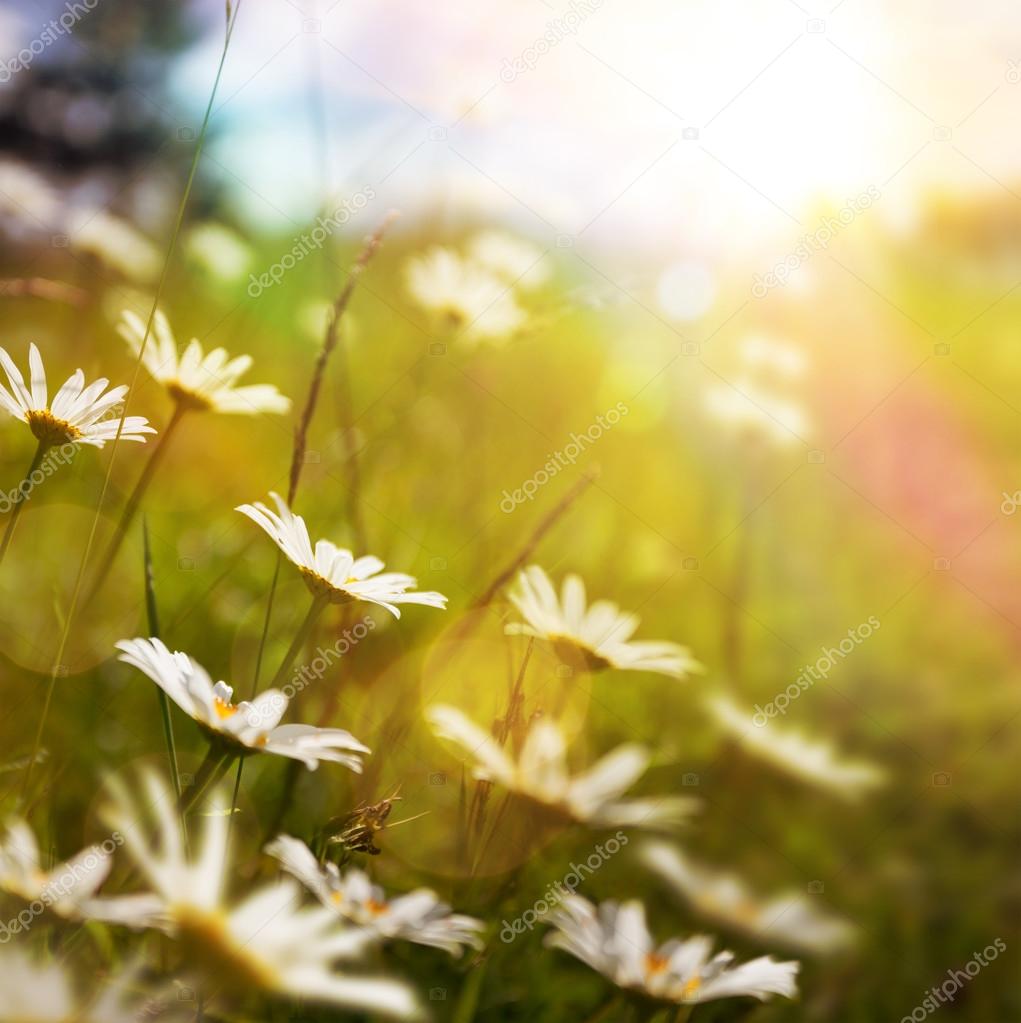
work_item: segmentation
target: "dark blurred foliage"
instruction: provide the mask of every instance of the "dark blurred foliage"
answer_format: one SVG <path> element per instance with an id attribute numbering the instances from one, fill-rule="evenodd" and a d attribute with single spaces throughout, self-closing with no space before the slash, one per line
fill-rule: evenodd
<path id="1" fill-rule="evenodd" d="M 70 32 L 64 32 L 26 67 L 16 72 L 0 91 L 0 150 L 6 155 L 19 157 L 41 169 L 57 171 L 74 180 L 98 177 L 126 182 L 144 173 L 159 153 L 160 170 L 173 172 L 176 162 L 186 162 L 192 153 L 190 145 L 167 145 L 172 140 L 188 141 L 193 135 L 179 124 L 180 112 L 168 95 L 167 80 L 172 62 L 204 31 L 194 4 L 122 4 L 99 2 L 90 10 L 79 10 L 80 16 Z M 31 39 L 37 39 L 65 9 L 63 5 L 25 13 Z"/>

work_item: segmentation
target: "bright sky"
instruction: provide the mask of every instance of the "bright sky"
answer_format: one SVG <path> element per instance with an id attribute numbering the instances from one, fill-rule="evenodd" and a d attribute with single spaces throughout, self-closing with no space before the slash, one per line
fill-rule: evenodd
<path id="1" fill-rule="evenodd" d="M 1021 145 L 1014 130 L 1021 85 L 1021 20 L 1012 3 L 968 5 L 948 0 L 689 0 L 495 0 L 413 4 L 388 0 L 244 2 L 222 92 L 217 160 L 245 186 L 236 193 L 247 215 L 267 225 L 307 214 L 322 177 L 315 135 L 317 107 L 308 100 L 321 79 L 330 149 L 328 174 L 342 197 L 370 183 L 386 204 L 407 208 L 441 201 L 444 212 L 471 207 L 510 220 L 547 243 L 563 235 L 654 250 L 681 234 L 696 248 L 726 248 L 738 231 L 745 243 L 807 228 L 806 212 L 877 187 L 891 223 L 909 219 L 920 186 L 1008 193 L 1021 165 Z M 215 2 L 207 40 L 181 64 L 179 79 L 197 102 L 212 73 L 222 3 Z"/>

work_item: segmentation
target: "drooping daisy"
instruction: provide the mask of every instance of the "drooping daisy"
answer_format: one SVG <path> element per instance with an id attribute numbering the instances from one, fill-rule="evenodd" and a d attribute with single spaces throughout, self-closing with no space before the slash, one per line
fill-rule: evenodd
<path id="1" fill-rule="evenodd" d="M 186 1006 L 176 998 L 172 990 L 154 990 L 144 997 L 138 993 L 138 971 L 133 967 L 125 968 L 100 985 L 94 978 L 87 988 L 76 984 L 61 963 L 51 958 L 45 962 L 36 962 L 25 950 L 0 948 L 0 1023 L 135 1023 L 150 1018 L 165 1023 L 182 1023 L 195 1013 L 186 1014 Z"/>
<path id="2" fill-rule="evenodd" d="M 500 231 L 488 230 L 475 235 L 470 241 L 468 249 L 470 255 L 476 262 L 502 277 L 507 281 L 525 287 L 539 286 L 549 280 L 550 270 L 544 259 L 545 252 L 540 248 L 524 240 Z"/>
<path id="3" fill-rule="evenodd" d="M 128 389 L 124 384 L 104 393 L 109 381 L 103 377 L 86 386 L 83 370 L 79 369 L 63 384 L 49 402 L 45 372 L 40 353 L 34 343 L 29 345 L 30 382 L 27 387 L 22 375 L 5 349 L 0 348 L 0 362 L 8 378 L 10 390 L 0 385 L 0 407 L 27 424 L 43 449 L 70 442 L 102 447 L 116 436 L 120 421 L 109 416 L 121 402 Z M 122 440 L 145 442 L 145 435 L 157 432 L 142 416 L 129 416 L 124 421 L 120 436 Z"/>
<path id="4" fill-rule="evenodd" d="M 832 746 L 824 740 L 812 739 L 793 729 L 785 729 L 768 720 L 763 724 L 756 723 L 755 716 L 744 713 L 729 697 L 718 695 L 708 702 L 709 710 L 721 728 L 745 750 L 800 780 L 827 790 L 848 799 L 856 799 L 869 790 L 882 784 L 885 776 L 881 768 L 869 762 L 841 760 Z"/>
<path id="5" fill-rule="evenodd" d="M 495 782 L 512 792 L 574 821 L 598 828 L 629 827 L 669 829 L 684 821 L 697 805 L 693 800 L 680 797 L 655 797 L 627 800 L 620 798 L 646 770 L 650 761 L 649 751 L 637 744 L 624 744 L 598 760 L 593 766 L 572 778 L 568 773 L 565 740 L 559 728 L 549 720 L 539 719 L 532 724 L 516 760 L 489 734 L 472 722 L 459 709 L 444 705 L 433 705 L 425 714 L 436 734 L 461 746 L 476 762 L 474 777 Z"/>
<path id="6" fill-rule="evenodd" d="M 734 874 L 715 871 L 694 862 L 680 850 L 663 842 L 649 842 L 641 848 L 640 855 L 645 865 L 667 882 L 671 889 L 698 913 L 719 925 L 731 928 L 759 941 L 776 942 L 788 947 L 811 953 L 825 954 L 845 947 L 853 937 L 850 924 L 823 913 L 805 896 L 797 892 L 791 892 L 764 899 L 753 893 L 743 879 Z"/>
<path id="7" fill-rule="evenodd" d="M 364 601 L 382 606 L 396 617 L 400 618 L 399 604 L 416 604 L 445 609 L 447 597 L 437 592 L 408 592 L 416 583 L 416 578 L 403 573 L 383 572 L 384 562 L 372 555 L 355 558 L 349 550 L 337 547 L 328 540 L 318 540 L 313 549 L 306 525 L 302 517 L 293 513 L 278 494 L 271 491 L 270 495 L 277 507 L 276 513 L 262 502 L 241 505 L 235 509 L 248 517 L 266 532 L 291 562 L 296 565 L 313 595 L 333 603 Z"/>
<path id="8" fill-rule="evenodd" d="M 298 724 L 278 725 L 290 701 L 284 693 L 276 689 L 265 690 L 250 702 L 232 703 L 233 688 L 221 680 L 214 684 L 204 668 L 182 651 L 171 652 L 159 638 L 118 641 L 116 648 L 121 651 L 120 660 L 137 668 L 150 678 L 187 714 L 192 717 L 213 741 L 223 743 L 230 752 L 242 756 L 257 752 L 273 753 L 300 761 L 313 771 L 321 761 L 338 762 L 358 773 L 362 770 L 361 756 L 371 751 L 345 730 Z"/>
<path id="9" fill-rule="evenodd" d="M 462 946 L 480 948 L 482 944 L 479 935 L 485 928 L 483 921 L 455 913 L 430 890 L 424 888 L 388 899 L 382 887 L 373 884 L 363 870 L 351 869 L 343 873 L 333 862 L 320 863 L 305 843 L 288 835 L 280 835 L 266 847 L 266 852 L 275 858 L 323 904 L 351 923 L 371 930 L 383 940 L 401 940 L 442 949 L 457 957 L 462 954 Z"/>
<path id="10" fill-rule="evenodd" d="M 254 989 L 355 1009 L 404 1017 L 416 1014 L 416 1002 L 411 990 L 399 982 L 345 972 L 335 964 L 358 957 L 373 940 L 370 932 L 344 924 L 330 908 L 300 906 L 300 888 L 288 879 L 266 885 L 235 904 L 225 901 L 223 891 L 230 866 L 228 860 L 229 817 L 225 800 L 218 793 L 205 819 L 204 832 L 193 856 L 189 856 L 171 790 L 154 773 L 144 774 L 145 799 L 136 802 L 117 778 L 110 781 L 115 803 L 104 812 L 108 823 L 124 836 L 125 848 L 150 884 L 162 910 L 159 919 L 144 916 L 139 923 L 159 927 L 177 939 L 182 950 L 196 967 L 209 975 L 216 989 L 236 987 L 242 994 Z M 148 817 L 152 817 L 158 831 L 153 837 Z"/>
<path id="11" fill-rule="evenodd" d="M 554 929 L 546 938 L 547 945 L 569 952 L 624 990 L 658 1002 L 688 1005 L 729 997 L 749 996 L 764 1001 L 777 994 L 791 999 L 797 995 L 796 978 L 800 966 L 797 961 L 778 962 L 768 955 L 734 966 L 734 953 L 723 951 L 711 957 L 713 939 L 702 935 L 668 941 L 657 948 L 647 928 L 644 906 L 638 901 L 602 903 L 598 908 L 581 896 L 568 895 L 549 917 Z"/>
<path id="12" fill-rule="evenodd" d="M 197 339 L 192 339 L 180 354 L 168 321 L 162 311 L 157 310 L 153 320 L 152 330 L 144 349 L 143 362 L 150 375 L 163 386 L 181 409 L 251 415 L 264 412 L 282 414 L 290 411 L 290 399 L 280 394 L 275 386 L 269 384 L 237 386 L 238 379 L 253 365 L 249 354 L 231 358 L 223 348 L 216 348 L 205 355 Z M 130 310 L 124 310 L 118 331 L 137 358 L 145 337 L 147 322 Z"/>
<path id="13" fill-rule="evenodd" d="M 631 639 L 639 624 L 638 616 L 622 612 L 616 604 L 605 600 L 597 601 L 587 608 L 584 583 L 579 576 L 571 574 L 565 577 L 559 598 L 547 574 L 539 566 L 530 566 L 518 575 L 517 587 L 508 597 L 524 619 L 525 623 L 512 623 L 506 626 L 507 634 L 531 636 L 549 641 L 561 659 L 568 663 L 580 664 L 590 671 L 600 671 L 608 668 L 656 672 L 679 679 L 702 668 L 687 648 L 668 641 L 635 641 Z"/>
<path id="14" fill-rule="evenodd" d="M 526 323 L 527 315 L 517 302 L 511 285 L 475 261 L 463 259 L 450 248 L 436 246 L 428 252 L 409 261 L 406 274 L 408 290 L 418 303 L 435 316 L 443 326 L 469 341 L 496 340 L 518 332 Z"/>

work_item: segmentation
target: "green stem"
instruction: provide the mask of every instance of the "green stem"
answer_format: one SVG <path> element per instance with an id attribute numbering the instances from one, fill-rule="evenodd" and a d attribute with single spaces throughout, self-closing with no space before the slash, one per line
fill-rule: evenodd
<path id="1" fill-rule="evenodd" d="M 201 126 L 182 198 L 179 204 L 171 237 L 157 284 L 144 335 L 136 358 L 122 417 L 111 445 L 111 454 L 100 492 L 94 516 L 79 565 L 68 611 L 51 671 L 47 694 L 31 757 L 23 779 L 20 799 L 22 803 L 28 791 L 33 767 L 44 731 L 55 682 L 62 669 L 62 662 L 78 606 L 83 581 L 98 529 L 130 400 L 135 391 L 146 347 L 168 274 L 171 261 L 179 237 L 206 136 L 214 102 L 220 83 L 235 24 L 240 10 L 241 0 L 229 11 L 223 48 Z"/>
<path id="2" fill-rule="evenodd" d="M 282 555 L 278 549 L 275 568 L 269 592 L 262 630 L 258 646 L 251 693 L 249 699 L 253 700 L 256 696 L 272 614 L 279 577 Z M 228 825 L 228 837 L 232 828 L 234 815 L 242 779 L 245 760 L 240 758 L 237 767 L 231 806 L 231 815 Z"/>
<path id="3" fill-rule="evenodd" d="M 322 612 L 328 604 L 328 598 L 316 595 L 303 622 L 299 628 L 271 684 L 271 688 L 276 688 L 283 682 Z M 267 833 L 269 837 L 277 830 L 291 799 L 291 795 L 296 784 L 301 763 L 292 760 L 288 765 L 278 804 Z"/>
<path id="4" fill-rule="evenodd" d="M 147 523 L 143 517 L 143 543 L 146 603 L 149 634 L 153 638 L 160 638 L 158 610 L 156 602 L 151 552 Z M 163 729 L 175 795 L 179 802 L 181 795 L 181 785 L 168 695 L 160 687 L 156 687 L 160 709 Z M 187 839 L 185 820 L 182 815 L 182 824 Z"/>
<path id="5" fill-rule="evenodd" d="M 21 484 L 19 485 L 17 493 L 0 546 L 0 562 L 2 562 L 13 537 L 15 527 L 23 505 L 31 488 L 31 478 L 33 474 L 39 467 L 49 446 L 44 441 L 39 441 L 30 465 Z"/>
<path id="6" fill-rule="evenodd" d="M 233 754 L 225 751 L 215 743 L 211 743 L 204 759 L 190 786 L 179 796 L 178 807 L 181 814 L 186 814 L 195 806 L 206 791 L 220 780 L 229 767 Z"/>
<path id="7" fill-rule="evenodd" d="M 618 993 L 608 1002 L 597 1008 L 595 1012 L 585 1020 L 585 1023 L 602 1023 L 611 1015 L 613 1011 L 621 1007 L 625 1000 L 623 993 Z"/>
<path id="8" fill-rule="evenodd" d="M 101 561 L 99 570 L 90 590 L 90 596 L 95 596 L 105 580 L 122 545 L 128 530 L 155 475 L 157 469 L 164 459 L 169 446 L 169 441 L 187 410 L 185 405 L 178 401 L 167 424 L 153 445 L 151 454 L 137 482 L 126 503 L 113 536 Z"/>
<path id="9" fill-rule="evenodd" d="M 328 603 L 328 599 L 324 596 L 315 596 L 305 618 L 290 645 L 271 683 L 270 688 L 277 688 L 284 682 L 293 665 L 320 616 Z"/>

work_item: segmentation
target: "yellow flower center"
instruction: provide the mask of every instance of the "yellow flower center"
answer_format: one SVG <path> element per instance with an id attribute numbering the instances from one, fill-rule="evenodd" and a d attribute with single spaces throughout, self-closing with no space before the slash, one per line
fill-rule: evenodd
<path id="1" fill-rule="evenodd" d="M 611 666 L 611 662 L 592 649 L 584 646 L 572 637 L 550 635 L 550 641 L 558 657 L 567 664 L 592 672 L 599 672 Z"/>
<path id="2" fill-rule="evenodd" d="M 182 385 L 179 381 L 174 380 L 166 383 L 166 389 L 177 404 L 183 408 L 198 411 L 206 411 L 214 407 L 213 402 L 204 395 Z"/>
<path id="3" fill-rule="evenodd" d="M 271 964 L 255 955 L 248 942 L 240 941 L 230 932 L 227 919 L 222 911 L 204 909 L 184 904 L 170 906 L 170 915 L 176 924 L 182 947 L 194 963 L 200 963 L 229 987 L 242 991 L 254 987 L 273 991 L 279 988 L 279 975 Z"/>
<path id="4" fill-rule="evenodd" d="M 366 900 L 365 907 L 371 916 L 379 916 L 384 914 L 387 910 L 387 904 L 384 902 L 382 903 L 370 898 L 371 899 Z"/>
<path id="5" fill-rule="evenodd" d="M 322 576 L 315 572 L 303 567 L 298 567 L 306 584 L 313 596 L 322 597 L 327 597 L 331 603 L 336 604 L 346 603 L 353 599 L 350 595 Z M 346 582 L 353 582 L 357 580 L 350 579 Z"/>
<path id="6" fill-rule="evenodd" d="M 214 709 L 217 715 L 220 720 L 225 720 L 236 714 L 239 708 L 231 703 L 223 700 L 219 697 L 214 697 Z"/>
<path id="7" fill-rule="evenodd" d="M 653 978 L 666 970 L 668 966 L 668 961 L 667 957 L 652 953 L 648 953 L 645 958 L 646 975 Z"/>
<path id="8" fill-rule="evenodd" d="M 701 987 L 702 981 L 700 977 L 696 975 L 690 978 L 684 985 L 681 992 L 681 1000 L 687 1000 L 693 998 Z"/>
<path id="9" fill-rule="evenodd" d="M 40 442 L 51 446 L 77 440 L 83 436 L 82 432 L 68 422 L 57 418 L 48 410 L 33 410 L 26 413 L 26 419 L 34 435 Z"/>

